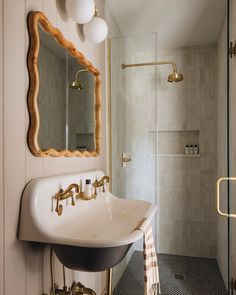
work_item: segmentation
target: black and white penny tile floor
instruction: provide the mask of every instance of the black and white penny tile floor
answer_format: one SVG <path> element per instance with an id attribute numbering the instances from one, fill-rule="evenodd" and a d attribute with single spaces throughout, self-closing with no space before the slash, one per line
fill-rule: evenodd
<path id="1" fill-rule="evenodd" d="M 160 254 L 158 256 L 161 291 L 161 295 L 228 295 L 218 266 L 216 259 L 200 258 Z M 135 251 L 120 280 L 114 290 L 113 295 L 144 295 L 143 267 L 143 253 L 139 251 Z"/>

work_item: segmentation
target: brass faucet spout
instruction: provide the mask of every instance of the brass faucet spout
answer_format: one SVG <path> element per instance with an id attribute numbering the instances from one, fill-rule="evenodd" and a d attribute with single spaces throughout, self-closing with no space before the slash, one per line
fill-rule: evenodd
<path id="1" fill-rule="evenodd" d="M 55 210 L 59 216 L 61 215 L 63 211 L 63 207 L 60 203 L 60 201 L 70 198 L 71 198 L 71 205 L 74 206 L 75 204 L 74 198 L 74 194 L 75 192 L 78 193 L 80 192 L 80 186 L 77 184 L 71 184 L 65 191 L 61 189 L 56 195 L 55 198 L 57 202 L 56 201 L 56 206 Z"/>
<path id="2" fill-rule="evenodd" d="M 58 197 L 63 197 L 66 193 L 71 192 L 72 192 L 72 188 L 73 190 L 74 188 L 75 192 L 79 193 L 80 190 L 80 186 L 77 184 L 74 183 L 70 185 L 69 186 L 65 191 L 60 191 L 62 192 L 58 194 Z"/>
<path id="3" fill-rule="evenodd" d="M 109 183 L 110 179 L 108 176 L 104 176 L 98 181 L 99 180 L 95 180 L 94 184 L 93 182 L 93 186 L 95 189 L 95 195 L 97 195 L 97 189 L 98 187 L 102 187 L 103 188 L 103 192 L 105 192 L 105 182 Z"/>
<path id="4" fill-rule="evenodd" d="M 110 179 L 108 176 L 104 176 L 101 178 L 102 179 L 98 181 L 96 180 L 93 185 L 95 187 L 99 187 L 103 186 L 106 181 L 107 183 L 111 180 Z"/>

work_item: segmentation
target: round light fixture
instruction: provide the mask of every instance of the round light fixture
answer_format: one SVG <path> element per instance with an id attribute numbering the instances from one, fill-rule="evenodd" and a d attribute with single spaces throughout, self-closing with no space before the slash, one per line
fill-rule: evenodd
<path id="1" fill-rule="evenodd" d="M 71 18 L 73 20 L 77 23 L 82 24 L 88 23 L 93 17 L 95 13 L 95 4 L 94 0 L 67 0 L 66 5 L 67 10 L 68 14 Z"/>
<path id="2" fill-rule="evenodd" d="M 83 31 L 86 38 L 90 41 L 96 44 L 103 42 L 106 38 L 108 33 L 108 27 L 106 23 L 103 19 L 98 16 L 95 15 L 91 21 L 83 26 Z"/>

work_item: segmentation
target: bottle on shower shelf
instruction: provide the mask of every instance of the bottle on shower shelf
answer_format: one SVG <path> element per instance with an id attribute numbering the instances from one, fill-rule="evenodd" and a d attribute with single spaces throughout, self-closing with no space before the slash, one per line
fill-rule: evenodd
<path id="1" fill-rule="evenodd" d="M 193 145 L 190 145 L 189 152 L 190 154 L 194 154 L 194 149 Z"/>
<path id="2" fill-rule="evenodd" d="M 194 154 L 198 154 L 199 152 L 198 145 L 194 145 Z"/>
<path id="3" fill-rule="evenodd" d="M 189 149 L 189 145 L 186 145 L 185 148 L 185 154 L 189 154 L 190 153 Z"/>

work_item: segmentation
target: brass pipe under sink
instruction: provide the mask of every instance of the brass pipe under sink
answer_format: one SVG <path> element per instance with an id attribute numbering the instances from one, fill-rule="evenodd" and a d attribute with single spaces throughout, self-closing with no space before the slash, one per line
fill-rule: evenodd
<path id="1" fill-rule="evenodd" d="M 92 289 L 88 288 L 87 288 L 79 282 L 78 283 L 74 285 L 74 294 L 73 291 L 73 286 L 72 289 L 72 294 L 75 295 L 73 294 L 78 295 L 85 295 L 83 294 L 92 295 L 96 295 L 96 294 Z"/>
<path id="2" fill-rule="evenodd" d="M 107 270 L 106 283 L 106 295 L 112 295 L 112 268 L 111 268 Z"/>
<path id="3" fill-rule="evenodd" d="M 95 291 L 94 291 L 91 289 L 86 287 L 79 282 L 78 283 L 74 282 L 73 283 L 69 289 L 66 285 L 65 267 L 62 263 L 63 279 L 63 288 L 61 289 L 60 290 L 54 280 L 53 265 L 53 250 L 51 245 L 50 247 L 50 270 L 51 282 L 51 286 L 50 295 L 85 295 L 83 294 L 90 295 L 96 295 Z M 43 293 L 43 295 L 47 295 L 49 294 Z"/>

